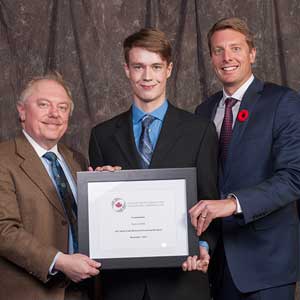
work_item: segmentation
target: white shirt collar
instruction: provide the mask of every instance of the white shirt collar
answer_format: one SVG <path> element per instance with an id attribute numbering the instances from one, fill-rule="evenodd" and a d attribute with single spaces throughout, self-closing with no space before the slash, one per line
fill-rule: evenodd
<path id="1" fill-rule="evenodd" d="M 57 156 L 60 160 L 61 159 L 61 155 L 59 154 L 57 145 L 56 145 L 50 149 L 45 149 L 42 147 L 23 129 L 23 131 L 22 129 L 24 135 L 28 141 L 34 149 L 40 158 L 42 158 L 45 153 L 49 151 L 54 152 Z"/>
<path id="2" fill-rule="evenodd" d="M 242 101 L 242 99 L 246 91 L 250 85 L 253 81 L 254 80 L 254 76 L 252 73 L 251 75 L 247 81 L 231 95 L 228 95 L 224 89 L 223 87 L 223 97 L 220 103 L 220 105 L 224 106 L 225 104 L 225 100 L 230 97 L 240 101 Z"/>

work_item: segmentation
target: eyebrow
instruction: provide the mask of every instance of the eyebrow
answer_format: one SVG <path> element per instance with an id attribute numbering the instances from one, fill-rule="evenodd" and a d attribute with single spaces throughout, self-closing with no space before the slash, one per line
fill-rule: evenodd
<path id="1" fill-rule="evenodd" d="M 130 65 L 140 65 L 145 66 L 148 65 L 141 62 L 131 62 Z M 163 62 L 155 62 L 150 65 L 152 66 L 157 65 L 161 65 L 160 66 L 164 64 Z"/>
<path id="2" fill-rule="evenodd" d="M 46 98 L 38 98 L 35 100 L 40 101 L 45 101 L 50 103 L 54 103 L 52 101 Z M 60 101 L 56 104 L 67 104 L 71 103 L 71 101 L 63 100 L 61 101 Z"/>
<path id="3" fill-rule="evenodd" d="M 234 46 L 239 46 L 242 44 L 240 43 L 232 43 L 228 45 L 231 47 Z M 212 48 L 224 48 L 224 46 L 222 45 L 217 45 Z"/>
<path id="4" fill-rule="evenodd" d="M 230 46 L 240 46 L 242 44 L 240 43 L 234 43 L 230 44 Z"/>

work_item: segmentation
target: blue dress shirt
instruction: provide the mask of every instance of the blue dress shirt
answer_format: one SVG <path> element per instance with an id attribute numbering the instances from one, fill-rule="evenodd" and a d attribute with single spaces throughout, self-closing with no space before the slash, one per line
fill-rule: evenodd
<path id="1" fill-rule="evenodd" d="M 139 140 L 141 135 L 142 129 L 142 121 L 143 117 L 147 114 L 149 114 L 154 117 L 155 117 L 155 119 L 150 126 L 149 136 L 154 150 L 159 136 L 162 125 L 166 112 L 168 108 L 168 104 L 167 100 L 165 100 L 162 105 L 150 113 L 146 113 L 133 104 L 132 107 L 132 114 L 133 130 L 135 142 L 137 148 L 138 150 Z"/>

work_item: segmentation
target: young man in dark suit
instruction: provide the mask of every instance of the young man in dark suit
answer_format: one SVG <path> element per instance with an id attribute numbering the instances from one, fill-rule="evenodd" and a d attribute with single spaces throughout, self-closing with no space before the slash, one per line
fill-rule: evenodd
<path id="1" fill-rule="evenodd" d="M 217 257 L 214 261 L 213 287 L 215 300 L 251 300 L 294 300 L 294 295 L 299 253 L 298 244 L 298 217 L 295 203 L 300 196 L 300 98 L 292 89 L 261 81 L 252 75 L 252 67 L 256 54 L 252 35 L 245 22 L 237 18 L 227 18 L 217 22 L 208 33 L 208 41 L 212 64 L 216 74 L 223 86 L 223 90 L 215 94 L 197 108 L 196 114 L 214 120 L 219 135 L 220 153 L 219 187 L 222 200 L 202 200 L 190 210 L 191 220 L 200 235 L 206 229 L 214 218 L 222 218 L 222 243 L 219 243 L 216 251 Z"/>
<path id="2" fill-rule="evenodd" d="M 93 128 L 91 135 L 89 152 L 91 165 L 96 168 L 97 166 L 108 165 L 120 166 L 124 169 L 197 167 L 198 197 L 213 199 L 217 194 L 217 137 L 213 123 L 205 120 L 175 107 L 166 100 L 166 83 L 172 72 L 171 47 L 169 42 L 161 31 L 149 28 L 140 30 L 127 38 L 124 42 L 125 66 L 125 72 L 131 84 L 133 95 L 133 105 L 129 110 Z M 201 272 L 186 273 L 179 269 L 156 269 L 105 271 L 100 276 L 103 280 L 104 300 L 144 300 L 148 299 L 155 300 L 165 299 L 180 300 L 210 300 L 207 275 Z M 195 257 L 188 260 L 184 266 L 187 270 L 198 268 L 205 272 L 208 266 L 200 263 L 210 259 L 204 240 L 213 250 L 216 238 L 211 231 L 201 237 L 200 260 L 196 261 Z"/>

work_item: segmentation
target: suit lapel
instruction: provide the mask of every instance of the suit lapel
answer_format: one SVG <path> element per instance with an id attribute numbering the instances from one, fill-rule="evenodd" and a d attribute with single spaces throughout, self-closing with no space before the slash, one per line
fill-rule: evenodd
<path id="1" fill-rule="evenodd" d="M 211 119 L 211 121 L 215 122 L 214 121 L 214 120 L 219 103 L 223 96 L 223 92 L 221 91 L 215 94 L 207 101 L 201 104 L 200 107 L 199 112 L 196 111 L 196 112 L 199 116 Z M 221 163 L 219 161 L 219 171 L 218 169 L 219 175 L 219 185 L 220 187 L 223 186 L 223 182 L 224 178 L 223 179 L 224 171 Z"/>
<path id="2" fill-rule="evenodd" d="M 139 158 L 136 147 L 134 139 L 132 124 L 132 116 L 131 109 L 122 115 L 116 126 L 116 131 L 114 135 L 115 138 L 123 155 L 127 160 L 130 166 L 130 168 L 134 169 L 138 169 L 139 167 Z"/>
<path id="3" fill-rule="evenodd" d="M 228 177 L 231 168 L 226 166 L 230 166 L 235 154 L 235 150 L 239 143 L 248 125 L 251 120 L 251 116 L 255 106 L 261 95 L 263 88 L 263 82 L 255 78 L 254 80 L 247 90 L 243 98 L 240 106 L 239 111 L 243 110 L 247 110 L 249 114 L 248 118 L 244 122 L 240 122 L 237 118 L 233 130 L 232 137 L 229 148 L 227 160 L 225 166 L 224 174 L 225 178 Z"/>
<path id="4" fill-rule="evenodd" d="M 151 162 L 149 168 L 157 168 L 160 166 L 161 162 L 168 154 L 171 148 L 177 140 L 181 133 L 179 127 L 181 122 L 181 118 L 179 113 L 177 109 L 169 103 L 167 112 L 165 116 L 157 143 L 153 153 Z"/>
<path id="5" fill-rule="evenodd" d="M 16 139 L 16 151 L 19 156 L 23 158 L 23 162 L 21 163 L 20 167 L 42 192 L 52 205 L 64 216 L 64 210 L 55 188 L 53 185 L 52 181 L 47 172 L 43 164 L 35 151 L 30 144 L 23 135 Z"/>
<path id="6" fill-rule="evenodd" d="M 62 144 L 59 144 L 58 146 L 58 150 L 59 152 L 63 157 L 72 175 L 74 181 L 76 184 L 77 173 L 78 171 L 82 171 L 80 164 L 79 166 L 78 164 L 74 158 L 73 152 L 68 149 L 67 147 Z"/>
<path id="7" fill-rule="evenodd" d="M 214 121 L 214 116 L 215 118 L 216 113 L 219 103 L 222 98 L 223 94 L 222 92 L 218 93 L 217 93 L 212 100 L 207 103 L 207 110 L 206 117 L 207 117 L 213 121 Z"/>

